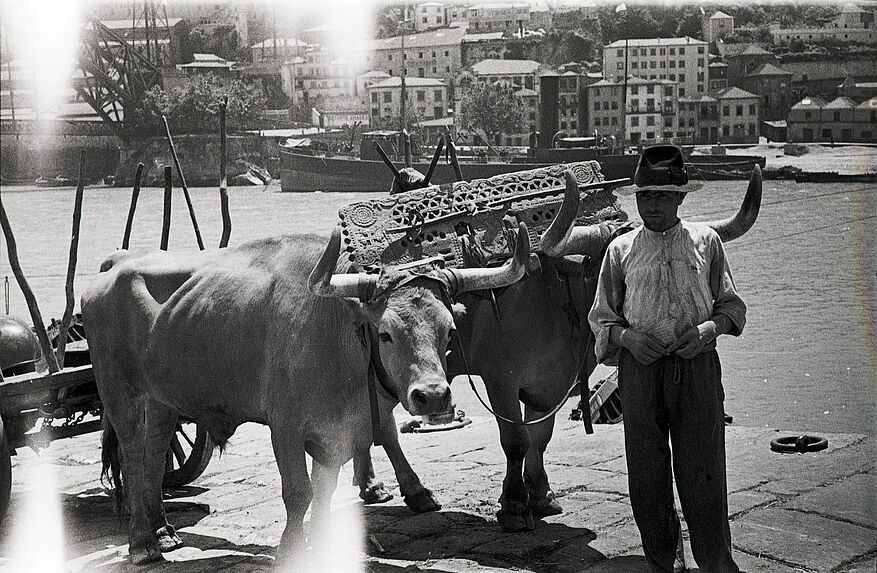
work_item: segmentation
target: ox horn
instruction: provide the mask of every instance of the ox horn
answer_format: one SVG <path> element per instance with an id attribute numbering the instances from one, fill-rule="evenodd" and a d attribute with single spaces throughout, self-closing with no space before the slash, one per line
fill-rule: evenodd
<path id="1" fill-rule="evenodd" d="M 448 269 L 443 271 L 449 282 L 452 296 L 468 291 L 493 289 L 513 284 L 523 277 L 530 254 L 530 246 L 528 230 L 522 221 L 519 225 L 513 259 L 501 266 L 494 268 L 480 268 Z"/>
<path id="2" fill-rule="evenodd" d="M 715 230 L 724 243 L 738 238 L 747 232 L 756 221 L 760 209 L 762 194 L 762 174 L 760 166 L 756 165 L 752 173 L 744 200 L 738 213 L 726 219 L 705 223 Z"/>
<path id="3" fill-rule="evenodd" d="M 336 226 L 333 231 L 326 249 L 312 271 L 308 279 L 308 287 L 311 292 L 323 296 L 350 297 L 360 297 L 360 295 L 371 291 L 376 283 L 378 277 L 364 273 L 338 274 L 334 273 L 340 252 L 341 238 L 341 228 Z"/>
<path id="4" fill-rule="evenodd" d="M 598 225 L 578 226 L 574 225 L 580 202 L 580 194 L 577 180 L 571 170 L 565 170 L 566 187 L 563 202 L 560 209 L 549 227 L 544 233 L 539 244 L 545 254 L 554 257 L 559 257 L 570 254 L 577 254 L 600 253 L 608 238 Z"/>

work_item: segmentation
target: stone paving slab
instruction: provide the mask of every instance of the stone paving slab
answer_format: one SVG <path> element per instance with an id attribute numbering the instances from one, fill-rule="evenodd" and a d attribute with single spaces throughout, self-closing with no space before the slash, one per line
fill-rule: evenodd
<path id="1" fill-rule="evenodd" d="M 565 513 L 540 520 L 535 532 L 504 534 L 495 519 L 505 466 L 495 422 L 473 403 L 461 405 L 474 423 L 453 432 L 400 435 L 400 441 L 413 466 L 444 507 L 439 513 L 415 515 L 403 504 L 388 459 L 378 447 L 373 451 L 376 472 L 395 496 L 387 505 L 363 506 L 352 483 L 352 464 L 343 467 L 330 516 L 337 535 L 328 546 L 314 547 L 314 571 L 433 572 L 506 571 L 610 573 L 647 571 L 629 504 L 621 425 L 596 427 L 594 435 L 585 436 L 581 423 L 559 418 L 546 457 L 549 478 Z M 65 548 L 54 557 L 67 571 L 235 573 L 269 571 L 286 520 L 267 428 L 249 424 L 241 426 L 222 455 L 216 455 L 199 481 L 167 494 L 166 509 L 188 547 L 166 554 L 167 563 L 135 568 L 127 563 L 126 528 L 115 516 L 112 502 L 99 481 L 100 436 L 96 433 L 56 442 L 39 455 L 23 449 L 14 459 L 13 498 L 10 513 L 0 530 L 0 572 L 37 571 L 52 557 L 51 547 Z M 877 511 L 875 507 L 875 441 L 873 435 L 829 434 L 829 449 L 816 453 L 783 455 L 770 452 L 769 443 L 775 436 L 799 433 L 730 425 L 727 429 L 729 500 L 735 556 L 743 571 L 770 573 L 873 573 L 877 564 Z M 401 422 L 409 418 L 401 410 L 396 417 Z"/>

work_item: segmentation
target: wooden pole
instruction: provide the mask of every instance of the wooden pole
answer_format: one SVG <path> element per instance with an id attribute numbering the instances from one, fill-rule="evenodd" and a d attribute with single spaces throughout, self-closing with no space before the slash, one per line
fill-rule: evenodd
<path id="1" fill-rule="evenodd" d="M 219 190 L 221 211 L 223 227 L 219 247 L 224 249 L 228 244 L 231 232 L 231 219 L 230 215 L 227 188 L 227 158 L 226 135 L 226 113 L 228 100 L 228 96 L 223 96 L 220 103 L 220 186 Z"/>
<path id="2" fill-rule="evenodd" d="M 169 143 L 172 158 L 178 174 L 180 178 L 182 187 L 190 216 L 195 233 L 197 242 L 200 250 L 204 250 L 204 246 L 187 186 L 185 180 L 176 152 L 166 117 L 162 116 L 165 128 L 166 136 Z"/>
<path id="3" fill-rule="evenodd" d="M 0 197 L 0 221 L 7 245 L 9 262 L 27 304 L 44 358 L 47 364 L 50 373 L 54 373 L 60 370 L 54 353 L 35 297 L 25 277 L 20 265 L 17 252 L 17 245 L 4 207 Z"/>
<path id="4" fill-rule="evenodd" d="M 67 274 L 65 283 L 66 303 L 65 309 L 60 326 L 56 347 L 56 357 L 60 368 L 64 368 L 67 332 L 73 320 L 73 312 L 75 304 L 74 291 L 74 281 L 77 262 L 85 178 L 84 176 L 85 150 L 80 152 L 79 179 L 75 196 Z"/>
<path id="5" fill-rule="evenodd" d="M 122 244 L 121 248 L 126 251 L 129 247 L 130 236 L 132 231 L 133 220 L 140 192 L 141 179 L 144 166 L 142 162 L 138 164 L 136 171 L 133 190 Z"/>
<path id="6" fill-rule="evenodd" d="M 449 154 L 451 163 L 454 170 L 456 179 L 458 182 L 464 180 L 461 168 L 456 153 L 455 146 L 452 139 L 448 133 L 447 138 L 447 147 Z"/>
<path id="7" fill-rule="evenodd" d="M 164 166 L 164 179 L 165 183 L 164 192 L 164 203 L 162 229 L 160 249 L 166 251 L 168 247 L 171 218 L 172 190 L 172 171 L 170 166 Z"/>

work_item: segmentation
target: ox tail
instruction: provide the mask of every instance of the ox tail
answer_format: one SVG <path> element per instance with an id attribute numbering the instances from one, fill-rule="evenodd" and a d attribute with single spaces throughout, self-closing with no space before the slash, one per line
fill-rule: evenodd
<path id="1" fill-rule="evenodd" d="M 113 490 L 115 508 L 117 515 L 121 516 L 126 495 L 121 472 L 121 452 L 118 437 L 108 418 L 105 414 L 102 420 L 104 430 L 102 438 L 102 463 L 101 482 L 110 486 Z"/>

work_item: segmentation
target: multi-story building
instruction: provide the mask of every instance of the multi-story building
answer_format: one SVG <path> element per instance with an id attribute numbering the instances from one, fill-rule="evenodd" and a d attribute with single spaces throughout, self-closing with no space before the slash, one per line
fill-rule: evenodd
<path id="1" fill-rule="evenodd" d="M 424 2 L 426 3 L 417 4 L 414 8 L 413 18 L 415 30 L 420 32 L 436 28 L 442 28 L 448 25 L 446 14 L 446 5 L 440 2 Z"/>
<path id="2" fill-rule="evenodd" d="M 622 83 L 602 79 L 585 87 L 587 103 L 587 129 L 589 133 L 595 131 L 607 138 L 613 136 L 620 145 L 624 140 L 623 124 L 623 114 L 621 110 L 624 87 Z"/>
<path id="3" fill-rule="evenodd" d="M 420 33 L 374 40 L 368 44 L 365 59 L 365 67 L 369 70 L 382 70 L 393 76 L 401 76 L 443 79 L 449 85 L 461 67 L 461 42 L 466 33 L 466 27 L 452 27 Z"/>
<path id="4" fill-rule="evenodd" d="M 708 92 L 715 92 L 728 87 L 728 66 L 725 62 L 714 61 L 709 64 L 709 83 Z"/>
<path id="5" fill-rule="evenodd" d="M 605 79 L 613 81 L 623 81 L 625 74 L 648 80 L 667 80 L 678 83 L 678 97 L 693 97 L 707 92 L 708 80 L 708 43 L 687 36 L 682 38 L 666 38 L 619 40 L 603 47 L 603 67 Z"/>
<path id="6" fill-rule="evenodd" d="M 866 11 L 860 7 L 853 4 L 845 4 L 832 22 L 819 28 L 782 28 L 777 24 L 770 26 L 770 32 L 775 44 L 785 44 L 795 41 L 800 41 L 805 43 L 824 40 L 830 38 L 854 43 L 873 44 L 877 39 L 877 34 L 875 30 L 874 13 Z"/>
<path id="7" fill-rule="evenodd" d="M 730 87 L 717 93 L 715 97 L 718 101 L 719 111 L 719 141 L 723 143 L 757 143 L 759 134 L 760 109 L 759 96 L 737 87 Z"/>
<path id="8" fill-rule="evenodd" d="M 670 141 L 676 133 L 676 96 L 677 83 L 669 80 L 633 78 L 629 78 L 627 84 L 627 91 L 625 117 L 627 140 L 631 145 L 652 144 L 664 141 Z"/>
<path id="9" fill-rule="evenodd" d="M 307 109 L 316 105 L 324 105 L 327 100 L 339 98 L 352 97 L 357 95 L 356 73 L 349 61 L 342 58 L 333 59 L 328 49 L 321 46 L 309 46 L 302 55 L 294 57 L 281 64 L 280 69 L 283 91 L 294 105 Z"/>
<path id="10" fill-rule="evenodd" d="M 793 102 L 792 95 L 792 73 L 782 69 L 770 63 L 763 65 L 750 74 L 744 77 L 738 86 L 761 97 L 761 114 L 762 120 L 784 120 Z"/>
<path id="11" fill-rule="evenodd" d="M 828 103 L 820 110 L 823 124 L 823 130 L 821 134 L 821 139 L 833 142 L 837 141 L 848 142 L 853 141 L 854 127 L 856 123 L 856 119 L 857 103 L 851 98 L 840 96 Z"/>
<path id="12" fill-rule="evenodd" d="M 818 138 L 822 132 L 822 118 L 821 109 L 826 105 L 825 101 L 817 97 L 806 97 L 791 107 L 787 119 L 787 134 L 790 142 L 810 142 L 819 141 Z"/>
<path id="13" fill-rule="evenodd" d="M 727 64 L 727 86 L 739 85 L 743 78 L 766 63 L 778 64 L 777 56 L 755 44 L 737 44 L 719 43 L 718 49 L 723 61 Z"/>
<path id="14" fill-rule="evenodd" d="M 448 108 L 448 85 L 442 80 L 431 78 L 405 77 L 406 115 L 409 120 L 427 120 L 446 117 Z M 401 117 L 402 87 L 402 77 L 394 76 L 368 86 L 369 123 L 373 127 L 391 127 Z"/>
<path id="15" fill-rule="evenodd" d="M 559 80 L 558 99 L 558 130 L 572 134 L 580 134 L 586 126 L 581 123 L 581 109 L 584 81 L 580 73 L 572 70 L 568 70 L 561 73 Z"/>
<path id="16" fill-rule="evenodd" d="M 837 95 L 849 97 L 857 101 L 869 98 L 870 96 L 877 95 L 877 81 L 857 81 L 853 76 L 847 76 L 841 84 L 837 88 Z"/>
<path id="17" fill-rule="evenodd" d="M 679 98 L 678 103 L 679 112 L 678 117 L 678 137 L 680 142 L 699 144 L 715 143 L 719 141 L 719 100 L 709 95 L 704 95 L 694 98 Z"/>
<path id="18" fill-rule="evenodd" d="M 530 29 L 530 6 L 526 3 L 484 3 L 470 6 L 467 12 L 466 19 L 469 25 L 469 30 L 474 33 L 502 31 L 510 35 L 522 29 Z"/>
<path id="19" fill-rule="evenodd" d="M 543 26 L 546 30 L 550 28 L 572 30 L 581 30 L 596 29 L 599 25 L 597 4 L 591 3 L 581 3 L 583 4 L 564 8 L 559 6 L 551 15 L 551 20 L 548 26 Z M 531 21 L 534 28 L 540 27 L 534 23 L 531 10 Z"/>
<path id="20" fill-rule="evenodd" d="M 703 38 L 710 44 L 716 44 L 718 40 L 728 36 L 734 33 L 734 18 L 731 16 L 721 11 L 717 11 L 713 15 L 708 17 L 705 14 L 702 19 L 702 30 Z"/>

